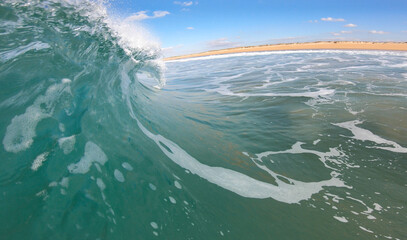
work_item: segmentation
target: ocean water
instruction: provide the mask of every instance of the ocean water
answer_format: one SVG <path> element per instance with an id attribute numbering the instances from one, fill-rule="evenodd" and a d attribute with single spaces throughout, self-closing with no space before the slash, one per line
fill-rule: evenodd
<path id="1" fill-rule="evenodd" d="M 0 239 L 403 239 L 407 238 L 407 53 L 376 51 L 289 51 L 224 55 L 174 61 L 165 63 L 161 60 L 159 47 L 143 28 L 110 16 L 103 4 L 83 1 L 7 1 L 0 2 Z"/>

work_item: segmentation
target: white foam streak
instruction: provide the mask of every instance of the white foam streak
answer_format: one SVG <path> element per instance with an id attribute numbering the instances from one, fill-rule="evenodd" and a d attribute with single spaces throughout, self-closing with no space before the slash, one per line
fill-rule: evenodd
<path id="1" fill-rule="evenodd" d="M 374 134 L 371 131 L 355 126 L 364 122 L 357 120 L 354 121 L 350 121 L 341 123 L 333 123 L 333 125 L 343 128 L 347 129 L 352 132 L 353 136 L 352 138 L 363 141 L 368 141 L 373 142 L 379 144 L 388 145 L 392 147 L 374 146 L 374 148 L 381 149 L 394 152 L 403 153 L 407 153 L 407 148 L 401 146 L 397 143 L 383 138 Z"/>
<path id="2" fill-rule="evenodd" d="M 388 67 L 401 68 L 405 69 L 406 67 L 407 69 L 407 62 L 405 62 L 401 63 L 392 65 L 388 65 Z"/>
<path id="3" fill-rule="evenodd" d="M 31 168 L 33 171 L 37 171 L 39 167 L 41 167 L 44 161 L 46 161 L 46 159 L 49 154 L 49 152 L 45 152 L 37 156 L 32 165 Z"/>
<path id="4" fill-rule="evenodd" d="M 375 233 L 374 232 L 361 226 L 358 227 L 364 231 L 371 233 Z"/>
<path id="5" fill-rule="evenodd" d="M 336 91 L 332 89 L 319 89 L 318 91 L 310 92 L 288 93 L 273 93 L 269 92 L 265 93 L 236 93 L 232 91 L 229 89 L 230 85 L 225 84 L 215 89 L 211 90 L 207 90 L 205 91 L 212 92 L 217 92 L 222 95 L 227 96 L 248 97 L 262 97 L 260 96 L 269 97 L 298 97 L 315 98 L 333 95 Z"/>
<path id="6" fill-rule="evenodd" d="M 340 187 L 345 186 L 339 179 L 333 178 L 329 180 L 318 182 L 308 183 L 297 181 L 296 180 L 294 185 L 281 182 L 279 182 L 279 186 L 257 180 L 246 175 L 226 168 L 209 166 L 201 163 L 190 155 L 176 144 L 160 135 L 156 135 L 147 130 L 136 117 L 137 124 L 146 136 L 153 140 L 162 151 L 166 155 L 175 163 L 210 182 L 244 197 L 261 199 L 266 198 L 272 198 L 278 201 L 289 203 L 298 203 L 303 200 L 309 199 L 314 194 L 322 190 L 323 186 L 336 186 Z"/>
<path id="7" fill-rule="evenodd" d="M 334 216 L 332 217 L 339 221 L 345 223 L 349 222 L 348 221 L 345 217 Z"/>
<path id="8" fill-rule="evenodd" d="M 38 51 L 44 49 L 50 48 L 49 44 L 37 41 L 28 44 L 24 46 L 16 47 L 18 48 L 8 51 L 2 52 L 0 55 L 0 61 L 5 62 L 12 59 L 17 57 L 23 54 L 32 50 L 34 50 Z"/>
<path id="9" fill-rule="evenodd" d="M 303 143 L 302 142 L 298 142 L 293 145 L 291 149 L 280 151 L 267 151 L 262 153 L 256 154 L 258 160 L 262 160 L 261 159 L 270 155 L 282 154 L 286 153 L 293 154 L 298 154 L 307 153 L 312 154 L 318 156 L 320 161 L 324 164 L 325 167 L 333 169 L 335 169 L 328 165 L 327 165 L 326 161 L 336 162 L 334 163 L 339 164 L 343 163 L 334 159 L 343 156 L 343 154 L 336 149 L 331 147 L 329 152 L 321 152 L 313 150 L 310 150 L 302 148 Z"/>

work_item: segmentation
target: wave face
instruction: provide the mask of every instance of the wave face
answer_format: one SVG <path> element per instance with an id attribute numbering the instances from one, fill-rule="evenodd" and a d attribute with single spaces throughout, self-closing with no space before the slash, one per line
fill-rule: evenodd
<path id="1" fill-rule="evenodd" d="M 407 235 L 404 229 L 406 196 L 407 110 L 407 54 L 394 52 L 334 51 L 300 51 L 228 55 L 169 62 L 166 67 L 160 60 L 160 47 L 142 27 L 110 17 L 102 3 L 87 1 L 7 1 L 0 3 L 0 135 L 3 145 L 0 152 L 0 235 L 6 239 L 216 239 L 224 237 L 232 239 L 329 239 L 370 239 L 374 236 L 401 239 Z"/>

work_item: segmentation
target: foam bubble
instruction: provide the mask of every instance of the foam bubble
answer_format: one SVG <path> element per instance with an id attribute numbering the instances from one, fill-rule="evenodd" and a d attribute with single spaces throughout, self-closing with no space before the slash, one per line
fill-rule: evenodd
<path id="1" fill-rule="evenodd" d="M 181 189 L 182 189 L 182 187 L 178 181 L 174 181 L 174 184 L 176 188 Z"/>
<path id="2" fill-rule="evenodd" d="M 377 203 L 372 204 L 374 205 L 374 209 L 378 211 L 381 211 L 383 209 L 382 206 Z"/>
<path id="3" fill-rule="evenodd" d="M 374 232 L 368 229 L 361 226 L 358 227 L 364 231 L 371 233 L 375 233 Z"/>
<path id="4" fill-rule="evenodd" d="M 107 157 L 103 151 L 94 143 L 90 141 L 86 143 L 84 156 L 81 158 L 79 162 L 68 165 L 68 169 L 71 173 L 78 174 L 78 173 L 83 174 L 87 173 L 90 169 L 91 165 L 94 163 L 98 163 L 102 165 L 104 165 L 107 160 L 108 160 Z"/>
<path id="5" fill-rule="evenodd" d="M 47 186 L 51 187 L 55 187 L 59 184 L 58 183 L 54 181 L 48 184 L 50 185 Z"/>
<path id="6" fill-rule="evenodd" d="M 172 197 L 170 195 L 169 199 L 171 203 L 176 204 L 176 200 Z"/>
<path id="7" fill-rule="evenodd" d="M 106 186 L 101 178 L 97 178 L 96 181 L 96 183 L 101 192 L 102 197 L 105 202 L 106 198 L 104 194 L 104 189 L 105 191 Z"/>
<path id="8" fill-rule="evenodd" d="M 149 183 L 150 190 L 151 189 L 154 191 L 158 188 L 154 185 L 155 184 Z"/>
<path id="9" fill-rule="evenodd" d="M 67 177 L 63 177 L 59 183 L 62 187 L 67 188 L 69 187 L 69 178 Z"/>
<path id="10" fill-rule="evenodd" d="M 63 123 L 59 123 L 59 128 L 61 132 L 65 132 L 65 125 Z"/>
<path id="11" fill-rule="evenodd" d="M 155 229 L 158 229 L 158 226 L 156 222 L 150 222 L 151 227 Z"/>
<path id="12" fill-rule="evenodd" d="M 339 221 L 345 223 L 349 222 L 348 221 L 345 217 L 334 216 L 332 217 Z"/>
<path id="13" fill-rule="evenodd" d="M 67 83 L 71 83 L 73 81 L 67 78 L 64 78 L 60 81 L 65 84 Z"/>
<path id="14" fill-rule="evenodd" d="M 41 167 L 44 161 L 46 161 L 46 159 L 49 154 L 49 152 L 45 152 L 37 156 L 33 163 L 32 164 L 31 168 L 33 171 L 37 171 L 39 167 Z"/>
<path id="15" fill-rule="evenodd" d="M 122 182 L 126 181 L 125 180 L 125 179 L 122 173 L 117 169 L 114 170 L 114 175 L 117 181 Z"/>
<path id="16" fill-rule="evenodd" d="M 63 150 L 64 154 L 69 154 L 74 148 L 74 147 L 76 140 L 75 135 L 73 135 L 69 137 L 60 138 L 58 141 L 59 147 Z"/>
<path id="17" fill-rule="evenodd" d="M 129 163 L 125 162 L 123 162 L 122 165 L 123 168 L 129 171 L 132 171 L 133 169 L 133 168 Z"/>
<path id="18" fill-rule="evenodd" d="M 363 141 L 367 141 L 374 142 L 378 144 L 382 144 L 391 146 L 392 147 L 373 146 L 374 148 L 381 149 L 394 152 L 403 153 L 407 153 L 407 148 L 401 146 L 397 143 L 383 138 L 374 134 L 370 131 L 356 126 L 364 122 L 363 121 L 355 120 L 356 121 L 351 121 L 340 123 L 333 123 L 333 125 L 343 128 L 347 129 L 352 132 L 353 136 L 352 138 Z"/>

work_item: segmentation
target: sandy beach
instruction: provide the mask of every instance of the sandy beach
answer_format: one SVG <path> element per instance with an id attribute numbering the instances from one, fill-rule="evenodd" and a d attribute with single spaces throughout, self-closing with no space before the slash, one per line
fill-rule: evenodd
<path id="1" fill-rule="evenodd" d="M 215 55 L 236 53 L 249 52 L 274 51 L 289 50 L 320 50 L 324 49 L 331 50 L 378 50 L 401 51 L 407 51 L 407 42 L 370 42 L 348 41 L 334 41 L 330 42 L 326 41 L 322 41 L 320 42 L 294 43 L 253 46 L 232 48 L 219 50 L 216 50 L 198 53 L 179 56 L 170 57 L 163 59 L 166 61 L 206 56 Z"/>

